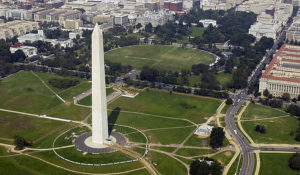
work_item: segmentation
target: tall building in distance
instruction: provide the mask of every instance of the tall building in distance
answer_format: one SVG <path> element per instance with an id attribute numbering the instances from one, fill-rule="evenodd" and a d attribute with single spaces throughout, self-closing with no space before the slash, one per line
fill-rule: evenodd
<path id="1" fill-rule="evenodd" d="M 300 46 L 284 44 L 276 54 L 273 59 L 263 72 L 262 76 L 259 82 L 259 92 L 263 93 L 266 88 L 273 96 L 281 96 L 285 93 L 289 93 L 292 98 L 297 98 L 300 93 Z"/>
<path id="2" fill-rule="evenodd" d="M 104 144 L 105 140 L 109 138 L 108 133 L 107 109 L 106 96 L 105 76 L 104 57 L 103 34 L 97 23 L 92 34 L 92 142 L 96 144 Z"/>

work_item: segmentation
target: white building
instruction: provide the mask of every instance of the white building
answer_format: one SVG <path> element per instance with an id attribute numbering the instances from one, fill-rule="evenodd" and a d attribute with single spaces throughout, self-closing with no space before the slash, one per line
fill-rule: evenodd
<path id="1" fill-rule="evenodd" d="M 170 20 L 173 20 L 174 18 L 170 11 L 162 10 L 158 12 L 154 12 L 146 11 L 143 15 L 139 15 L 136 19 L 136 24 L 139 23 L 141 23 L 143 25 L 148 25 L 146 24 L 151 23 L 153 27 L 155 27 L 159 25 L 163 25 Z"/>
<path id="2" fill-rule="evenodd" d="M 35 41 L 43 41 L 45 40 L 45 36 L 43 32 L 43 30 L 38 30 L 38 33 L 37 34 L 33 33 L 31 33 L 20 36 L 17 38 L 20 43 L 30 42 L 31 43 Z"/>
<path id="3" fill-rule="evenodd" d="M 202 19 L 204 20 L 199 20 L 199 23 L 202 23 L 205 28 L 209 26 L 210 24 L 214 27 L 218 26 L 217 25 L 216 20 L 208 19 Z"/>
<path id="4" fill-rule="evenodd" d="M 69 35 L 69 39 L 76 39 L 78 35 L 80 39 L 81 37 L 82 39 L 82 33 L 84 32 L 80 31 L 78 32 L 70 32 Z"/>
<path id="5" fill-rule="evenodd" d="M 74 43 L 72 39 L 47 39 L 44 41 L 50 42 L 53 46 L 57 45 L 61 45 L 59 46 L 65 48 L 68 47 L 73 47 Z"/>
<path id="6" fill-rule="evenodd" d="M 195 132 L 196 135 L 210 135 L 211 132 L 214 127 L 212 126 L 206 125 L 208 124 L 204 124 L 200 126 L 199 126 Z"/>
<path id="7" fill-rule="evenodd" d="M 292 98 L 297 98 L 300 93 L 300 72 L 299 74 L 300 64 L 299 62 L 300 58 L 300 46 L 290 45 L 285 44 L 279 49 L 274 57 L 270 63 L 262 73 L 262 77 L 260 78 L 259 87 L 259 92 L 263 93 L 266 88 L 272 95 L 277 97 L 281 96 L 285 93 L 289 93 Z"/>
<path id="8" fill-rule="evenodd" d="M 37 54 L 37 49 L 36 47 L 26 46 L 20 45 L 22 46 L 18 45 L 14 45 L 16 46 L 11 46 L 10 48 L 10 52 L 13 53 L 14 53 L 18 50 L 22 50 L 26 56 L 26 57 L 30 57 L 38 55 Z"/>
<path id="9" fill-rule="evenodd" d="M 276 39 L 281 30 L 282 29 L 281 24 L 272 24 L 260 23 L 256 23 L 252 25 L 251 26 L 249 30 L 249 34 L 253 35 L 258 40 L 264 36 L 270 38 Z"/>

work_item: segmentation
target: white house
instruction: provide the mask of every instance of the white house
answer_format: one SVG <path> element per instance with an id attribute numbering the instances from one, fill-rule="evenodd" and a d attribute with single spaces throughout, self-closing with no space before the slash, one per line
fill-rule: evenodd
<path id="1" fill-rule="evenodd" d="M 202 19 L 204 20 L 199 20 L 199 23 L 202 23 L 205 28 L 209 26 L 210 24 L 214 27 L 218 26 L 217 25 L 216 20 L 208 19 Z"/>
<path id="2" fill-rule="evenodd" d="M 37 48 L 35 47 L 29 46 L 25 46 L 18 44 L 20 45 L 15 45 L 10 47 L 10 52 L 13 53 L 14 53 L 18 50 L 22 50 L 26 56 L 26 57 L 30 57 L 38 55 L 37 54 Z"/>

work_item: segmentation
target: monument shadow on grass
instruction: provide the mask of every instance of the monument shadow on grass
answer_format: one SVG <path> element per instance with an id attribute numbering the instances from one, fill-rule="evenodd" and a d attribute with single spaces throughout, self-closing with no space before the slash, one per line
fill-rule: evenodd
<path id="1" fill-rule="evenodd" d="M 114 125 L 116 122 L 120 113 L 121 109 L 118 107 L 116 107 L 116 109 L 115 107 L 109 116 L 108 119 L 109 126 L 108 124 L 108 134 L 111 135 L 111 133 L 114 127 Z"/>

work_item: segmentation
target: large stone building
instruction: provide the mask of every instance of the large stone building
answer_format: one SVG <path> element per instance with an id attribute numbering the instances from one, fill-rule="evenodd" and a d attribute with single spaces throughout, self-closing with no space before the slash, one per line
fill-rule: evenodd
<path id="1" fill-rule="evenodd" d="M 20 21 L 17 20 L 9 22 L 0 24 L 0 39 L 4 39 L 4 40 L 12 38 L 15 36 L 18 36 L 23 35 L 32 31 L 32 30 L 36 30 L 39 29 L 40 26 L 39 26 L 38 22 L 24 21 Z"/>
<path id="2" fill-rule="evenodd" d="M 300 46 L 290 45 L 284 44 L 276 54 L 271 62 L 263 72 L 262 76 L 259 83 L 259 92 L 263 93 L 266 88 L 273 96 L 281 96 L 285 93 L 289 93 L 292 98 L 297 98 L 300 93 Z"/>
<path id="3" fill-rule="evenodd" d="M 67 20 L 75 20 L 80 19 L 80 18 L 82 14 L 81 12 L 77 10 L 63 9 L 48 9 L 50 10 L 46 10 L 40 11 L 34 14 L 34 19 L 35 21 L 50 22 L 58 22 L 61 24 L 62 24 Z"/>

